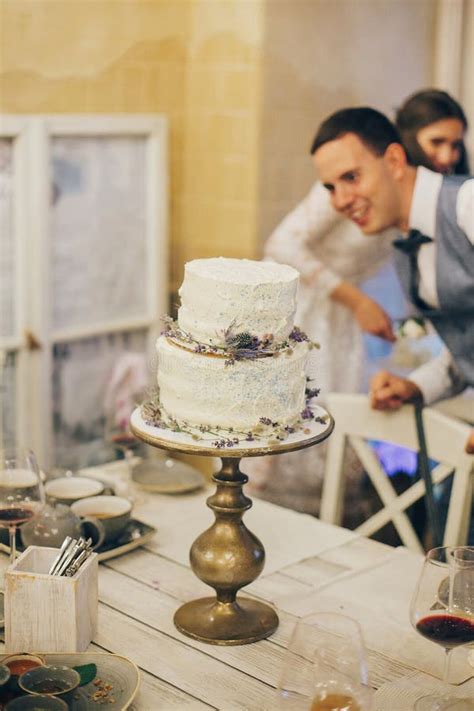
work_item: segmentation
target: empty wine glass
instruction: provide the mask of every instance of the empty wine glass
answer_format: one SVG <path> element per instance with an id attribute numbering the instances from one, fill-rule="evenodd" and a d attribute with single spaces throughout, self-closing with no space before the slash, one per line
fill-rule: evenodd
<path id="1" fill-rule="evenodd" d="M 133 486 L 132 478 L 134 459 L 136 452 L 140 446 L 140 442 L 131 432 L 128 419 L 118 421 L 114 414 L 110 414 L 106 419 L 104 436 L 106 440 L 119 455 L 119 458 L 123 458 L 125 466 L 122 478 L 122 485 L 117 493 L 131 500 L 135 498 L 135 494 Z"/>
<path id="2" fill-rule="evenodd" d="M 44 493 L 40 473 L 35 456 L 31 450 L 20 448 L 16 448 L 9 450 L 2 450 L 0 462 L 0 527 L 9 529 L 10 563 L 14 562 L 16 555 L 16 529 L 34 517 L 44 505 Z"/>
<path id="3" fill-rule="evenodd" d="M 308 711 L 367 711 L 372 708 L 373 698 L 373 691 L 368 685 L 368 673 L 365 648 L 360 627 L 356 621 L 344 615 L 330 612 L 326 613 L 321 612 L 310 615 L 297 622 L 286 651 L 277 691 L 280 709 Z"/>
<path id="4" fill-rule="evenodd" d="M 474 639 L 474 547 L 440 547 L 431 550 L 427 553 L 411 603 L 410 614 L 411 623 L 418 632 L 426 638 L 442 647 L 445 652 L 442 681 L 447 685 L 449 681 L 449 669 L 450 653 L 454 648 L 472 643 Z M 449 694 L 441 696 L 428 696 L 418 700 L 416 708 L 421 711 L 443 711 L 452 708 L 452 704 L 459 704 L 461 700 Z M 472 703 L 469 699 L 464 703 Z"/>

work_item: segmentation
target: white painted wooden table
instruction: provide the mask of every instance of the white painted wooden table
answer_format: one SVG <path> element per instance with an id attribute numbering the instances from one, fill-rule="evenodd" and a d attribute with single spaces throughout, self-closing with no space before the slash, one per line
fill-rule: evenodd
<path id="1" fill-rule="evenodd" d="M 278 609 L 281 625 L 271 638 L 251 645 L 223 647 L 204 644 L 179 634 L 173 624 L 173 614 L 181 603 L 209 593 L 209 589 L 195 577 L 187 561 L 187 553 L 195 537 L 213 522 L 213 514 L 204 504 L 209 491 L 179 497 L 150 495 L 136 507 L 136 516 L 157 527 L 156 538 L 145 547 L 101 564 L 99 576 L 100 595 L 99 632 L 91 648 L 126 655 L 140 667 L 142 675 L 141 687 L 132 708 L 138 711 L 155 711 L 173 709 L 211 709 L 265 711 L 276 708 L 275 690 L 286 646 L 297 617 L 318 610 L 336 609 L 361 620 L 369 649 L 370 681 L 376 692 L 377 711 L 407 711 L 413 708 L 413 700 L 428 688 L 437 689 L 436 679 L 419 669 L 428 664 L 430 656 L 441 665 L 443 652 L 411 629 L 408 619 L 408 602 L 422 558 L 403 549 L 396 550 L 307 516 L 257 500 L 244 519 L 247 525 L 263 542 L 267 555 L 267 565 L 261 577 L 243 592 L 273 603 Z M 465 696 L 474 692 L 473 679 L 459 686 Z M 468 665 L 466 650 L 456 650 L 464 654 L 459 667 L 474 672 Z"/>

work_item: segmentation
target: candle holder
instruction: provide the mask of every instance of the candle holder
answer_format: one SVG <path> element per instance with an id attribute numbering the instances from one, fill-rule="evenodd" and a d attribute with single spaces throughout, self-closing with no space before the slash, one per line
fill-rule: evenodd
<path id="1" fill-rule="evenodd" d="M 203 598 L 183 604 L 175 613 L 174 624 L 180 632 L 204 642 L 220 645 L 236 645 L 254 642 L 270 636 L 277 629 L 279 621 L 275 610 L 265 603 L 248 598 L 237 596 L 238 591 L 255 580 L 263 570 L 265 559 L 264 547 L 257 537 L 247 529 L 241 518 L 253 503 L 242 491 L 249 478 L 239 468 L 241 458 L 297 451 L 324 441 L 334 429 L 334 420 L 326 411 L 319 407 L 314 409 L 319 421 L 310 421 L 303 432 L 294 433 L 281 443 L 262 446 L 261 442 L 242 442 L 224 451 L 205 441 L 196 441 L 188 434 L 159 428 L 146 424 L 138 407 L 131 416 L 131 429 L 135 436 L 152 446 L 182 453 L 222 458 L 222 469 L 213 476 L 217 491 L 207 499 L 207 504 L 215 514 L 215 522 L 193 542 L 190 552 L 190 561 L 192 569 L 198 578 L 215 590 L 217 596 Z"/>

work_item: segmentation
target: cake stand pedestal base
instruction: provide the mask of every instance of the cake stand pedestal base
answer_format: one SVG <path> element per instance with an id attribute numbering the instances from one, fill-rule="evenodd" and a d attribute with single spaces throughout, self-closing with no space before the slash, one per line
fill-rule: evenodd
<path id="1" fill-rule="evenodd" d="M 318 408 L 319 421 L 308 423 L 303 432 L 294 433 L 284 442 L 270 445 L 253 442 L 242 442 L 235 448 L 218 448 L 214 442 L 198 441 L 186 433 L 163 430 L 146 423 L 138 408 L 132 415 L 131 428 L 134 435 L 153 446 L 168 450 L 211 456 L 221 456 L 222 468 L 213 478 L 217 490 L 206 501 L 214 514 L 215 522 L 196 538 L 190 549 L 190 566 L 198 578 L 215 590 L 216 595 L 188 602 L 178 609 L 174 617 L 175 626 L 183 634 L 206 643 L 221 645 L 237 645 L 255 642 L 270 636 L 278 628 L 278 616 L 271 606 L 256 600 L 238 597 L 239 590 L 251 583 L 261 574 L 265 561 L 265 552 L 262 543 L 245 525 L 242 518 L 253 502 L 242 491 L 249 478 L 239 469 L 240 457 L 257 456 L 293 451 L 316 444 L 327 438 L 334 427 L 334 421 L 322 408 Z"/>
<path id="2" fill-rule="evenodd" d="M 207 643 L 219 645 L 239 645 L 255 642 L 271 635 L 278 628 L 278 618 L 276 613 L 269 605 L 247 598 L 240 598 L 233 602 L 218 602 L 214 596 L 195 600 L 185 604 L 178 609 L 174 617 L 174 623 L 178 630 L 188 636 Z"/>

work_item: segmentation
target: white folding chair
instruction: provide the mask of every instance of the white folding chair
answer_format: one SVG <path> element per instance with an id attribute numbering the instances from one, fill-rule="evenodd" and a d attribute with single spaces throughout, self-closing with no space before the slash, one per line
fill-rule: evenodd
<path id="1" fill-rule="evenodd" d="M 332 393 L 327 397 L 327 408 L 335 420 L 335 429 L 328 441 L 328 452 L 322 493 L 320 519 L 337 525 L 341 522 L 344 491 L 344 457 L 346 446 L 350 443 L 362 464 L 384 506 L 355 530 L 362 535 L 370 536 L 391 521 L 395 527 L 404 545 L 415 551 L 423 552 L 423 547 L 405 510 L 424 495 L 425 487 L 423 480 L 417 481 L 400 495 L 396 492 L 367 439 L 385 441 L 414 450 L 418 449 L 414 409 L 413 405 L 405 405 L 396 412 L 380 412 L 372 409 L 368 397 L 363 395 Z M 470 514 L 472 506 L 472 480 L 474 457 L 465 453 L 464 446 L 470 431 L 470 427 L 431 408 L 423 408 L 423 420 L 429 457 L 439 463 L 432 472 L 433 484 L 441 482 L 454 470 L 453 481 L 444 536 L 444 545 L 464 545 L 467 539 Z"/>

